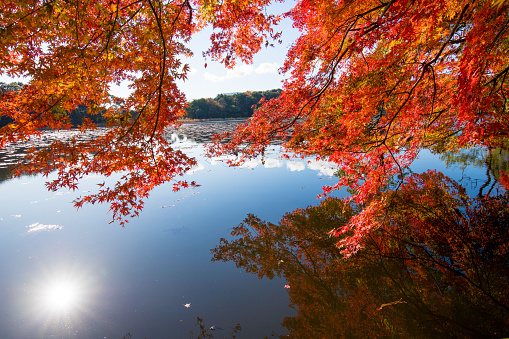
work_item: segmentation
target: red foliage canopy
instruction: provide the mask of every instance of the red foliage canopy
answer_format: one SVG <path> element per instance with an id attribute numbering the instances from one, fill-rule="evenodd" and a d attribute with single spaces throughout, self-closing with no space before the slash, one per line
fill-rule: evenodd
<path id="1" fill-rule="evenodd" d="M 314 155 L 337 163 L 342 176 L 337 185 L 325 188 L 325 192 L 347 185 L 356 191 L 352 200 L 366 207 L 343 231 L 355 230 L 353 241 L 345 244 L 348 254 L 356 251 L 359 238 L 377 226 L 372 217 L 386 202 L 384 194 L 397 174 L 403 182 L 406 168 L 424 147 L 439 151 L 474 145 L 507 148 L 508 115 L 507 98 L 509 4 L 504 1 L 480 1 L 420 0 L 358 1 L 300 0 L 287 14 L 301 34 L 290 49 L 282 72 L 288 75 L 281 97 L 263 104 L 251 119 L 232 134 L 229 144 L 216 143 L 211 152 L 241 154 L 241 160 L 258 154 L 275 138 L 282 138 L 288 150 L 304 156 Z M 232 68 L 237 61 L 249 62 L 260 47 L 281 37 L 273 30 L 281 18 L 265 13 L 270 0 L 140 0 L 5 0 L 0 5 L 0 72 L 13 76 L 30 76 L 30 82 L 21 91 L 1 93 L 0 115 L 13 121 L 0 129 L 0 147 L 37 135 L 42 128 L 70 129 L 68 112 L 80 104 L 86 104 L 92 113 L 105 115 L 111 128 L 102 138 L 91 141 L 72 140 L 29 155 L 16 172 L 45 173 L 58 170 L 58 179 L 48 184 L 49 189 L 64 187 L 74 189 L 83 176 L 93 173 L 108 175 L 114 172 L 127 173 L 116 185 L 75 201 L 78 207 L 85 202 L 109 202 L 115 219 L 123 223 L 126 216 L 139 214 L 144 199 L 155 185 L 174 180 L 176 189 L 189 184 L 174 179 L 194 164 L 194 160 L 176 150 L 163 138 L 166 127 L 177 124 L 186 102 L 175 81 L 185 78 L 189 69 L 181 59 L 192 52 L 185 47 L 192 34 L 209 24 L 215 28 L 208 55 Z M 123 102 L 112 103 L 108 94 L 109 84 L 132 80 L 133 94 Z M 81 125 L 81 131 L 96 127 L 90 120 Z"/>

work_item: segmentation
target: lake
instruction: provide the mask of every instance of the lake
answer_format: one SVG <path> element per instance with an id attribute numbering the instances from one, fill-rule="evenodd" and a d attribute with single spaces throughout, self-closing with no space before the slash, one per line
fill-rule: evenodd
<path id="1" fill-rule="evenodd" d="M 298 311 L 290 307 L 287 282 L 284 278 L 261 279 L 238 268 L 231 262 L 212 262 L 211 250 L 251 213 L 263 220 L 276 223 L 288 212 L 318 204 L 317 196 L 324 185 L 334 185 L 336 168 L 327 162 L 310 159 L 282 160 L 279 145 L 273 145 L 263 162 L 259 159 L 250 161 L 238 168 L 228 167 L 224 159 L 205 158 L 203 145 L 215 131 L 231 128 L 231 123 L 199 123 L 184 125 L 180 132 L 169 135 L 178 147 L 197 158 L 199 164 L 184 177 L 202 186 L 173 193 L 171 184 L 158 187 L 151 194 L 140 217 L 133 219 L 123 228 L 110 222 L 107 205 L 86 206 L 78 211 L 73 208 L 71 200 L 93 189 L 98 178 L 91 177 L 84 180 L 78 192 L 66 191 L 48 192 L 44 185 L 46 178 L 37 175 L 6 180 L 5 168 L 17 160 L 26 148 L 14 146 L 0 154 L 4 180 L 0 184 L 0 256 L 0 338 L 121 338 L 126 335 L 136 338 L 187 338 L 200 337 L 200 324 L 217 338 L 230 337 L 238 323 L 241 327 L 236 336 L 247 338 L 282 335 L 288 332 L 281 324 L 284 318 L 296 316 Z M 423 151 L 413 167 L 415 172 L 436 168 L 458 180 L 468 177 L 470 182 L 485 182 L 486 168 L 471 166 L 464 169 L 457 165 L 448 166 L 437 157 Z M 46 140 L 61 137 L 53 132 L 47 132 Z M 339 191 L 333 196 L 343 197 L 347 192 Z"/>

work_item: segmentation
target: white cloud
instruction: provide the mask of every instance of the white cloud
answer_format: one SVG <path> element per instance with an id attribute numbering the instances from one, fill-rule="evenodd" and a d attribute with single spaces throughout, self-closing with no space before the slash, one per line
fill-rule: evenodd
<path id="1" fill-rule="evenodd" d="M 265 162 L 264 167 L 267 168 L 277 168 L 282 167 L 282 161 L 277 159 L 266 159 Z"/>
<path id="2" fill-rule="evenodd" d="M 258 74 L 277 74 L 278 70 L 279 67 L 277 63 L 261 63 L 259 67 L 255 69 L 255 73 Z"/>
<path id="3" fill-rule="evenodd" d="M 308 168 L 319 172 L 319 175 L 328 176 L 333 176 L 337 170 L 337 166 L 333 163 L 326 161 L 321 161 L 312 160 L 308 162 Z"/>
<path id="4" fill-rule="evenodd" d="M 243 163 L 240 167 L 244 168 L 253 169 L 257 167 L 260 163 L 260 161 L 255 159 L 251 159 Z"/>
<path id="5" fill-rule="evenodd" d="M 28 229 L 27 233 L 31 233 L 39 231 L 48 231 L 52 230 L 61 229 L 62 227 L 63 226 L 55 225 L 46 225 L 38 223 L 34 223 L 25 227 L 29 228 Z"/>
<path id="6" fill-rule="evenodd" d="M 248 76 L 255 74 L 276 74 L 279 67 L 277 63 L 263 63 L 256 67 L 252 65 L 241 65 L 234 68 L 226 70 L 226 75 L 220 76 L 207 72 L 205 72 L 204 76 L 206 80 L 213 82 L 221 82 L 229 79 L 240 78 Z"/>
<path id="7" fill-rule="evenodd" d="M 197 165 L 193 167 L 188 171 L 187 170 L 186 174 L 193 174 L 197 172 L 201 171 L 205 169 L 205 167 L 202 163 L 198 163 Z"/>
<path id="8" fill-rule="evenodd" d="M 305 170 L 305 163 L 301 162 L 287 162 L 287 168 L 291 171 L 301 171 Z"/>

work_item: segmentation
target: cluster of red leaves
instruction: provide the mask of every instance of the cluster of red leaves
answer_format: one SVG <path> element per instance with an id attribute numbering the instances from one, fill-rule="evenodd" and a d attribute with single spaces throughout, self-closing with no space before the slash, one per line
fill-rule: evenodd
<path id="1" fill-rule="evenodd" d="M 286 15 L 302 33 L 290 49 L 282 72 L 288 74 L 281 97 L 264 104 L 246 124 L 241 125 L 226 144 L 219 142 L 210 150 L 214 154 L 240 154 L 240 160 L 260 154 L 273 139 L 283 139 L 288 150 L 302 156 L 315 156 L 337 163 L 342 176 L 336 186 L 323 188 L 325 193 L 347 185 L 355 192 L 351 200 L 366 207 L 349 227 L 361 235 L 377 227 L 372 215 L 385 204 L 384 195 L 396 175 L 404 182 L 405 171 L 423 147 L 439 151 L 474 145 L 507 148 L 508 115 L 507 98 L 509 3 L 501 1 L 419 0 L 361 1 L 299 0 Z M 189 67 L 180 60 L 192 52 L 185 47 L 191 36 L 206 25 L 214 26 L 211 48 L 204 54 L 233 68 L 237 60 L 250 63 L 255 52 L 281 38 L 274 28 L 282 17 L 266 14 L 271 0 L 153 0 L 141 1 L 115 0 L 39 0 L 33 1 L 7 0 L 0 3 L 0 71 L 11 76 L 29 76 L 31 81 L 20 92 L 1 93 L 0 115 L 13 121 L 0 130 L 0 147 L 38 135 L 43 128 L 70 129 L 69 112 L 81 104 L 87 105 L 89 113 L 105 115 L 111 130 L 102 139 L 86 142 L 55 143 L 51 148 L 29 155 L 18 172 L 47 173 L 57 169 L 59 178 L 47 186 L 52 189 L 63 187 L 75 189 L 80 178 L 91 173 L 107 175 L 123 171 L 128 173 L 114 186 L 77 201 L 77 207 L 84 202 L 110 202 L 115 218 L 138 213 L 150 189 L 181 174 L 193 164 L 193 160 L 174 150 L 163 138 L 167 126 L 177 125 L 186 102 L 175 81 L 186 78 Z M 122 102 L 112 103 L 108 95 L 109 85 L 131 80 L 133 93 Z M 81 126 L 81 131 L 96 127 L 89 120 Z M 177 180 L 175 187 L 186 186 Z"/>

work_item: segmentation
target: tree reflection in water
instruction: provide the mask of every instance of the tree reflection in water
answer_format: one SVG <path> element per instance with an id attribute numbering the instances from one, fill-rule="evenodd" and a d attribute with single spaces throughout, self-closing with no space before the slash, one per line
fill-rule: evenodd
<path id="1" fill-rule="evenodd" d="M 507 291 L 509 276 L 509 200 L 508 195 L 469 197 L 462 186 L 440 173 L 430 171 L 423 174 L 414 174 L 407 183 L 387 196 L 390 202 L 385 210 L 378 213 L 382 226 L 363 240 L 363 249 L 347 260 L 343 259 L 337 246 L 337 238 L 328 236 L 328 231 L 341 228 L 360 209 L 337 198 L 327 198 L 317 206 L 299 209 L 285 215 L 277 225 L 262 220 L 251 214 L 232 231 L 233 240 L 221 239 L 220 245 L 213 250 L 213 261 L 233 261 L 248 272 L 270 279 L 277 275 L 285 278 L 290 286 L 288 290 L 292 306 L 298 310 L 298 316 L 285 318 L 283 324 L 294 338 L 329 337 L 503 337 L 509 335 L 509 295 Z"/>

